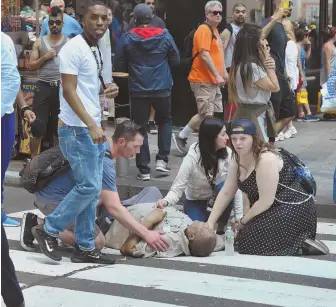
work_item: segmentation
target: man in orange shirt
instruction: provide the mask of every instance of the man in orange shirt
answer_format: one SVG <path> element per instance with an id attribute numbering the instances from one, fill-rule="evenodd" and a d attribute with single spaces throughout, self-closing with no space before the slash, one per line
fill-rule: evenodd
<path id="1" fill-rule="evenodd" d="M 198 112 L 180 132 L 172 135 L 174 142 L 179 152 L 186 154 L 188 149 L 187 146 L 187 140 L 190 134 L 197 129 L 204 118 L 212 116 L 216 113 L 223 113 L 222 102 L 222 97 L 220 88 L 225 86 L 228 80 L 228 76 L 225 65 L 224 57 L 224 53 L 220 36 L 217 28 L 222 19 L 222 4 L 218 1 L 208 1 L 205 7 L 206 23 L 199 26 L 195 33 L 193 41 L 193 56 L 195 56 L 188 79 L 192 90 L 195 96 L 197 105 Z M 212 26 L 212 32 L 210 28 Z"/>

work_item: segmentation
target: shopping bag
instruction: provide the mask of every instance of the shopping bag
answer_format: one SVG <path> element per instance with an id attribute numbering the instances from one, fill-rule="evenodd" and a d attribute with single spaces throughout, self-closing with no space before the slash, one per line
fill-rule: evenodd
<path id="1" fill-rule="evenodd" d="M 305 90 L 299 90 L 301 91 L 297 92 L 297 104 L 308 104 L 308 92 Z"/>
<path id="2" fill-rule="evenodd" d="M 336 96 L 334 97 L 323 97 L 322 100 L 321 112 L 325 112 L 332 111 L 336 110 Z"/>
<path id="3" fill-rule="evenodd" d="M 335 111 L 336 109 L 336 71 L 332 71 L 330 74 L 326 83 L 322 85 L 321 94 L 322 92 L 322 101 L 321 112 Z"/>

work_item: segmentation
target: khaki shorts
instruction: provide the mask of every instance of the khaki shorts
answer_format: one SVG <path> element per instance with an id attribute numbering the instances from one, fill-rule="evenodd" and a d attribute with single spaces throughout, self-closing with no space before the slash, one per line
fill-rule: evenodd
<path id="1" fill-rule="evenodd" d="M 60 203 L 60 200 L 59 202 L 55 201 L 56 202 L 52 201 L 42 200 L 36 199 L 34 203 L 34 206 L 40 210 L 42 214 L 46 216 L 52 213 L 57 207 Z M 74 233 L 74 230 L 75 226 L 74 222 L 70 222 L 66 229 L 67 230 Z M 96 238 L 101 230 L 100 229 L 97 225 L 96 223 L 95 226 L 95 238 Z"/>
<path id="2" fill-rule="evenodd" d="M 219 86 L 215 84 L 202 82 L 190 82 L 191 89 L 194 93 L 197 105 L 198 114 L 204 116 L 213 116 L 215 112 L 223 112 L 222 100 L 222 96 L 221 91 Z"/>

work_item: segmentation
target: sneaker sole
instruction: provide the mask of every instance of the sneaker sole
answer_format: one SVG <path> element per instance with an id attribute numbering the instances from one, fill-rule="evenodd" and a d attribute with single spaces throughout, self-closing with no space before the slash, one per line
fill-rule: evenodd
<path id="1" fill-rule="evenodd" d="M 32 248 L 28 246 L 24 243 L 24 233 L 25 225 L 26 221 L 27 213 L 25 213 L 22 220 L 21 226 L 20 237 L 20 241 L 21 247 L 25 250 L 29 252 L 32 252 L 36 250 L 36 247 Z"/>
<path id="2" fill-rule="evenodd" d="M 303 122 L 318 122 L 321 120 L 317 119 L 319 120 L 303 120 Z"/>
<path id="3" fill-rule="evenodd" d="M 98 260 L 89 261 L 85 261 L 82 259 L 77 258 L 73 256 L 71 256 L 70 259 L 72 263 L 91 263 L 100 264 L 111 265 L 115 263 L 117 261 L 114 259 L 110 261 L 101 261 L 97 259 Z"/>
<path id="4" fill-rule="evenodd" d="M 171 173 L 171 170 L 169 170 L 163 167 L 156 167 L 156 171 L 163 173 Z"/>
<path id="5" fill-rule="evenodd" d="M 60 256 L 55 256 L 51 254 L 50 253 L 46 248 L 43 241 L 40 237 L 35 228 L 35 226 L 32 230 L 32 234 L 39 244 L 41 250 L 44 255 L 51 259 L 55 261 L 61 261 L 62 259 L 62 257 Z"/>
<path id="6" fill-rule="evenodd" d="M 7 224 L 3 223 L 3 226 L 6 227 L 18 227 L 21 225 L 19 224 L 15 225 L 11 224 Z"/>
<path id="7" fill-rule="evenodd" d="M 144 178 L 136 177 L 137 180 L 145 181 L 149 181 L 150 180 L 150 176 L 149 178 Z"/>
<path id="8" fill-rule="evenodd" d="M 177 143 L 176 136 L 174 133 L 172 137 L 176 148 L 181 154 L 182 154 L 186 155 L 185 151 L 184 153 L 183 150 L 180 149 Z"/>

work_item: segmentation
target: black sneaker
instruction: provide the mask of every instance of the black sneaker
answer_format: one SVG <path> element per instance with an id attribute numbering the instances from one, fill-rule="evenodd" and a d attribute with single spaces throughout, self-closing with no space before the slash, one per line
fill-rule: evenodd
<path id="1" fill-rule="evenodd" d="M 35 251 L 36 248 L 33 242 L 34 241 L 34 237 L 32 233 L 32 228 L 38 225 L 37 219 L 37 215 L 34 214 L 29 212 L 24 214 L 22 220 L 21 224 L 20 241 L 21 247 L 25 250 L 30 252 Z"/>
<path id="2" fill-rule="evenodd" d="M 33 227 L 32 230 L 33 235 L 38 242 L 40 246 L 41 250 L 45 255 L 51 259 L 56 261 L 60 261 L 62 260 L 62 256 L 58 254 L 58 242 L 56 237 L 53 237 L 47 234 L 44 230 L 43 225 L 40 225 Z"/>
<path id="3" fill-rule="evenodd" d="M 180 138 L 178 134 L 179 133 L 173 133 L 172 137 L 176 147 L 179 152 L 185 155 L 188 153 L 187 143 L 187 139 Z"/>
<path id="4" fill-rule="evenodd" d="M 91 251 L 85 251 L 81 250 L 77 244 L 76 245 L 75 250 L 73 255 L 71 256 L 70 260 L 74 263 L 88 263 L 109 264 L 114 264 L 116 260 L 110 255 L 102 253 L 99 249 L 95 249 Z"/>

